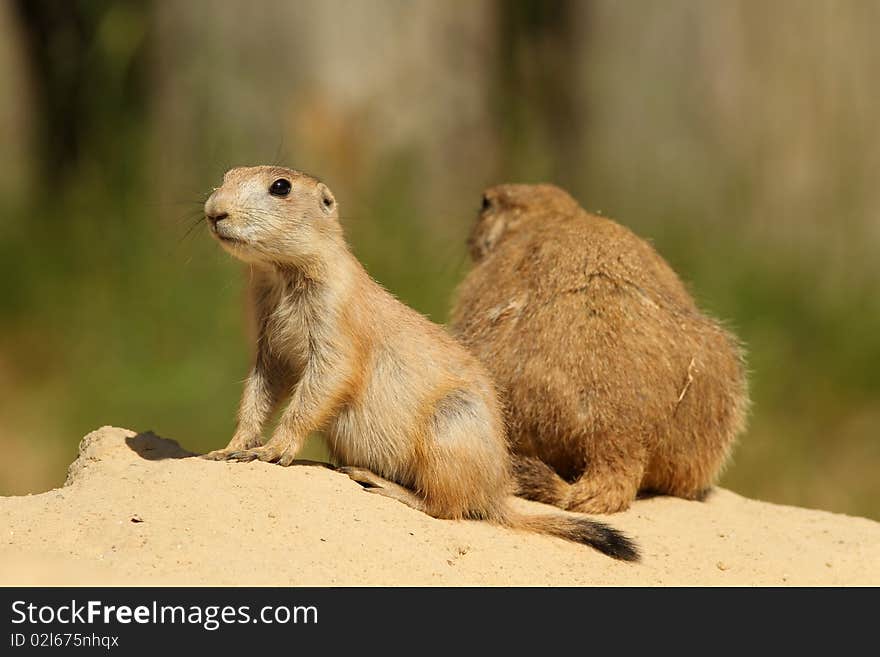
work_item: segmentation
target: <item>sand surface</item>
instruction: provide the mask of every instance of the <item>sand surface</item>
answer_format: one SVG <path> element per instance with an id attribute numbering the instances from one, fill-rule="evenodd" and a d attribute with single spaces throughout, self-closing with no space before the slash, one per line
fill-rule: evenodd
<path id="1" fill-rule="evenodd" d="M 639 564 L 617 562 L 591 549 L 554 538 L 503 529 L 481 522 L 435 520 L 390 499 L 370 494 L 345 476 L 321 467 L 298 465 L 287 468 L 261 463 L 217 463 L 194 458 L 173 441 L 107 426 L 84 437 L 65 486 L 39 495 L 0 498 L 0 584 L 423 585 L 880 585 L 880 523 L 865 519 L 750 500 L 719 488 L 703 503 L 664 497 L 639 500 L 629 511 L 602 518 L 636 539 L 643 557 Z M 538 512 L 552 511 L 549 507 L 517 500 L 517 505 Z"/>

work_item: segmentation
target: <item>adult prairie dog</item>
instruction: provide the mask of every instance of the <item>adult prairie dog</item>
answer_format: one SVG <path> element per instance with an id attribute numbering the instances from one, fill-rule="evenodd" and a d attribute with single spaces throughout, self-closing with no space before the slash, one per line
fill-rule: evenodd
<path id="1" fill-rule="evenodd" d="M 472 518 L 553 535 L 588 544 L 618 559 L 636 559 L 636 550 L 627 538 L 605 525 L 575 514 L 520 515 L 508 507 L 513 486 L 503 424 L 493 385 L 481 364 L 441 328 L 399 302 L 373 281 L 348 249 L 339 223 L 336 199 L 325 184 L 301 172 L 274 166 L 231 169 L 204 205 L 212 233 L 229 253 L 252 266 L 259 332 L 256 362 L 244 388 L 237 429 L 227 448 L 206 455 L 210 459 L 246 461 L 255 459 L 291 465 L 309 432 L 324 429 L 332 456 L 344 472 L 373 492 L 388 496 L 437 518 Z M 262 445 L 262 427 L 277 405 L 290 398 L 271 437 Z"/>
<path id="2" fill-rule="evenodd" d="M 697 499 L 714 483 L 745 423 L 748 400 L 742 352 L 737 340 L 716 322 L 701 313 L 674 272 L 649 244 L 613 221 L 587 213 L 564 191 L 551 185 L 503 185 L 486 190 L 481 211 L 469 243 L 474 266 L 458 290 L 452 321 L 454 333 L 487 367 L 504 400 L 520 495 L 571 510 L 605 514 L 627 508 L 640 490 Z"/>

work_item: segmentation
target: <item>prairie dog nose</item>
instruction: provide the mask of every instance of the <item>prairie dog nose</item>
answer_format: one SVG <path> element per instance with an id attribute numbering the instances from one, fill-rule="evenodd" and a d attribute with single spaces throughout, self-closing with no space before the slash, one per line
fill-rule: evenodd
<path id="1" fill-rule="evenodd" d="M 215 189 L 204 205 L 204 212 L 207 219 L 214 225 L 228 217 L 228 213 L 227 209 L 229 206 L 222 189 Z"/>

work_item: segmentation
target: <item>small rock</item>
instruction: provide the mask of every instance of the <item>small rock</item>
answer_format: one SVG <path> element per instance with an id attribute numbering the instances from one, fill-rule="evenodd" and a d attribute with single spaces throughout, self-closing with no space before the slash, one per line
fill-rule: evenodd
<path id="1" fill-rule="evenodd" d="M 727 564 L 723 562 L 719 561 L 716 565 L 717 568 L 722 571 L 727 571 L 731 567 Z"/>
<path id="2" fill-rule="evenodd" d="M 132 523 L 143 523 L 144 521 L 140 515 L 134 514 L 130 519 Z"/>

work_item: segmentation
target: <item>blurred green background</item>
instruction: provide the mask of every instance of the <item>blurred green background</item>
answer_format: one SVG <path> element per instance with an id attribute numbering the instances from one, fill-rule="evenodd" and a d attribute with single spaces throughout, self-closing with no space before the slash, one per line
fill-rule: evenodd
<path id="1" fill-rule="evenodd" d="M 202 202 L 228 166 L 279 162 L 320 175 L 336 191 L 350 243 L 375 278 L 413 307 L 443 322 L 453 288 L 467 270 L 464 242 L 485 186 L 505 181 L 551 181 L 566 187 L 588 208 L 618 219 L 655 243 L 707 310 L 728 321 L 748 345 L 754 407 L 749 429 L 722 484 L 752 497 L 880 518 L 880 76 L 880 3 L 863 1 L 464 1 L 193 0 L 185 2 L 0 0 L 0 494 L 36 492 L 60 485 L 82 435 L 103 424 L 155 431 L 197 451 L 223 446 L 231 435 L 241 383 L 249 367 L 252 336 L 247 318 L 244 268 L 219 250 L 199 221 Z"/>

